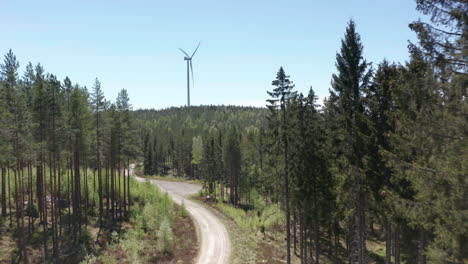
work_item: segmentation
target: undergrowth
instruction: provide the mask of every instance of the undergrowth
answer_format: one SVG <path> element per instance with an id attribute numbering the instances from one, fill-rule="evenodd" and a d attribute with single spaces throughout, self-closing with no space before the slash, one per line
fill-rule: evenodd
<path id="1" fill-rule="evenodd" d="M 160 192 L 159 189 L 147 181 L 142 183 L 132 179 L 131 185 L 132 198 L 134 203 L 130 213 L 130 223 L 132 228 L 125 232 L 120 233 L 114 232 L 110 235 L 110 239 L 107 251 L 102 254 L 88 254 L 82 262 L 87 264 L 98 263 L 108 264 L 125 262 L 126 263 L 147 263 L 155 247 L 159 255 L 172 255 L 174 246 L 174 237 L 173 232 L 175 217 L 174 208 L 174 204 L 167 194 Z M 121 252 L 118 259 L 115 255 L 116 252 Z M 98 248 L 95 252 L 99 252 Z"/>

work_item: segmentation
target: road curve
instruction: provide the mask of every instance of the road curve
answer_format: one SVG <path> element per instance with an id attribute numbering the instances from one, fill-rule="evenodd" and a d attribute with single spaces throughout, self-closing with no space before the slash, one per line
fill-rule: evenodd
<path id="1" fill-rule="evenodd" d="M 200 185 L 188 183 L 171 181 L 151 180 L 151 182 L 157 185 L 162 191 L 167 192 L 174 201 L 179 204 L 183 202 L 194 220 L 200 242 L 200 246 L 197 258 L 195 262 L 197 264 L 227 264 L 229 261 L 231 246 L 228 233 L 222 222 L 209 210 L 202 205 L 185 198 L 190 195 L 196 193 L 201 189 Z M 144 181 L 143 178 L 135 177 L 140 181 Z"/>

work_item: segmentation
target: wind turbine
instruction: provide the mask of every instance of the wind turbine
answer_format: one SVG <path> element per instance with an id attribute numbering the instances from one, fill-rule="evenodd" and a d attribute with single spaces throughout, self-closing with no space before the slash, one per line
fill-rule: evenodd
<path id="1" fill-rule="evenodd" d="M 192 83 L 194 83 L 194 79 L 192 63 L 192 59 L 198 49 L 200 45 L 200 41 L 199 43 L 192 55 L 190 56 L 183 50 L 180 47 L 179 50 L 180 50 L 186 55 L 184 58 L 185 61 L 187 61 L 187 106 L 190 107 L 190 73 L 191 71 L 192 79 Z M 193 87 L 193 84 L 192 85 Z"/>

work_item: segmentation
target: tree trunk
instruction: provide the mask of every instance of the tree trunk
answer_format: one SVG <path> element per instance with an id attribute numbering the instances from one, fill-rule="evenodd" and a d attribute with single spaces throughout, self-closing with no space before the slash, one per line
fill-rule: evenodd
<path id="1" fill-rule="evenodd" d="M 319 264 L 320 248 L 320 243 L 319 228 L 318 219 L 315 219 L 314 224 L 314 232 L 315 250 L 315 263 L 318 264 Z M 316 212 L 315 214 L 317 214 Z"/>
<path id="2" fill-rule="evenodd" d="M 418 244 L 418 248 L 417 253 L 418 257 L 418 264 L 426 264 L 427 262 L 425 253 L 426 245 L 426 232 L 423 230 L 421 230 L 419 235 Z"/>
<path id="3" fill-rule="evenodd" d="M 395 264 L 400 264 L 400 228 L 400 224 L 397 223 L 396 226 L 394 233 L 394 254 Z"/>
<path id="4" fill-rule="evenodd" d="M 297 227 L 296 229 L 297 223 L 297 213 L 295 209 L 293 209 L 293 241 L 293 251 L 296 256 L 297 254 Z"/>
<path id="5" fill-rule="evenodd" d="M 103 215 L 104 211 L 103 206 L 103 190 L 102 173 L 102 169 L 100 160 L 100 156 L 98 153 L 98 162 L 97 166 L 98 174 L 98 183 L 99 201 L 99 227 L 102 228 L 103 226 Z"/>
<path id="6" fill-rule="evenodd" d="M 283 113 L 283 130 L 284 152 L 284 159 L 285 163 L 284 174 L 285 196 L 286 216 L 286 229 L 287 251 L 287 264 L 291 264 L 291 237 L 290 230 L 291 232 L 290 218 L 289 195 L 289 177 L 288 175 L 289 171 L 288 148 L 288 140 L 287 135 L 285 130 L 287 126 L 286 119 L 286 113 L 284 103 L 283 101 L 282 111 Z"/>
<path id="7" fill-rule="evenodd" d="M 11 195 L 11 190 L 10 173 L 10 168 L 7 168 L 7 172 L 8 188 L 8 196 L 9 214 L 9 227 L 11 228 L 13 226 L 12 213 Z"/>
<path id="8" fill-rule="evenodd" d="M 386 253 L 385 264 L 391 264 L 391 260 L 392 244 L 391 233 L 392 235 L 391 227 L 391 223 L 388 218 L 387 216 L 385 219 L 385 239 L 386 245 L 385 243 L 386 249 Z"/>
<path id="9" fill-rule="evenodd" d="M 3 167 L 1 169 L 1 203 L 2 209 L 1 214 L 4 218 L 7 214 L 7 210 L 6 193 L 6 169 L 7 168 Z"/>
<path id="10" fill-rule="evenodd" d="M 80 154 L 78 148 L 79 148 L 79 144 L 78 143 L 76 149 L 75 147 L 74 156 L 74 180 L 73 203 L 73 210 L 74 230 L 74 234 L 76 240 L 81 232 L 81 211 L 80 204 L 81 196 L 80 189 L 81 185 L 80 180 Z"/>
<path id="11" fill-rule="evenodd" d="M 127 163 L 128 177 L 127 186 L 128 190 L 127 190 L 128 206 L 128 212 L 130 211 L 131 201 L 130 183 L 130 176 L 131 178 L 130 171 L 130 163 L 129 159 L 127 159 Z"/>

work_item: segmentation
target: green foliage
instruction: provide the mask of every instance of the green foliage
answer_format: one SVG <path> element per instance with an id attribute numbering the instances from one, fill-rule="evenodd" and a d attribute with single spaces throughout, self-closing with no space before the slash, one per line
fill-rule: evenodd
<path id="1" fill-rule="evenodd" d="M 171 254 L 174 246 L 174 236 L 172 232 L 175 217 L 174 212 L 174 204 L 167 194 L 161 193 L 157 187 L 148 181 L 142 183 L 132 179 L 132 193 L 134 193 L 134 201 L 138 204 L 132 207 L 130 214 L 130 220 L 134 227 L 122 235 L 114 231 L 111 235 L 111 239 L 114 249 L 119 247 L 125 252 L 126 260 L 132 263 L 146 263 L 149 257 L 148 250 L 152 250 L 153 244 L 159 252 L 163 254 Z M 98 259 L 104 263 L 105 256 Z"/>
<path id="2" fill-rule="evenodd" d="M 192 163 L 195 164 L 200 164 L 202 160 L 203 156 L 203 141 L 201 136 L 195 136 L 197 137 L 193 137 L 192 142 L 193 140 L 192 147 Z"/>
<path id="3" fill-rule="evenodd" d="M 266 206 L 261 212 L 260 221 L 265 230 L 268 231 L 275 228 L 281 228 L 284 224 L 284 220 L 285 218 L 284 213 L 281 209 L 278 204 L 273 204 Z"/>
<path id="4" fill-rule="evenodd" d="M 105 264 L 116 264 L 118 263 L 116 257 L 113 255 L 102 255 L 104 256 L 99 256 L 98 259 L 100 263 Z"/>
<path id="5" fill-rule="evenodd" d="M 157 234 L 157 246 L 156 246 L 159 252 L 166 254 L 171 254 L 173 253 L 174 241 L 174 237 L 171 226 L 170 220 L 166 217 L 165 217 L 160 224 Z"/>
<path id="6" fill-rule="evenodd" d="M 259 210 L 263 210 L 265 208 L 266 204 L 263 198 L 258 192 L 256 189 L 257 188 L 252 188 L 249 195 L 249 204 L 252 205 L 255 209 Z"/>
<path id="7" fill-rule="evenodd" d="M 80 263 L 81 264 L 94 264 L 98 263 L 98 259 L 95 255 L 91 254 L 87 254 L 84 258 Z"/>
<path id="8" fill-rule="evenodd" d="M 142 263 L 146 263 L 146 259 L 144 254 L 143 254 L 146 244 L 143 238 L 144 233 L 138 230 L 128 230 L 124 237 L 119 244 L 123 251 L 125 252 L 127 260 L 131 263 L 139 264 Z"/>
<path id="9" fill-rule="evenodd" d="M 191 166 L 193 162 L 196 166 L 202 157 L 200 154 L 200 147 L 206 144 L 205 136 L 209 134 L 214 135 L 229 128 L 234 125 L 240 129 L 245 129 L 255 127 L 262 127 L 265 123 L 265 119 L 266 109 L 249 107 L 225 106 L 197 106 L 188 108 L 171 108 L 157 111 L 155 110 L 137 110 L 132 113 L 133 117 L 137 120 L 137 125 L 141 130 L 141 139 L 144 144 L 144 154 L 145 174 L 154 176 L 156 171 L 166 175 L 170 166 L 174 175 L 198 178 L 200 174 L 196 172 L 203 168 Z"/>
<path id="10" fill-rule="evenodd" d="M 184 202 L 183 201 L 179 208 L 179 215 L 183 218 L 185 218 L 189 216 L 189 214 L 185 206 Z"/>
<path id="11" fill-rule="evenodd" d="M 31 216 L 29 217 L 35 218 L 39 217 L 39 213 L 38 208 L 36 204 L 28 204 L 28 205 L 26 209 L 26 216 Z"/>
<path id="12" fill-rule="evenodd" d="M 275 228 L 280 228 L 284 225 L 284 221 L 285 217 L 284 213 L 281 209 L 278 204 L 270 204 L 265 206 L 263 202 L 256 202 L 259 204 L 263 204 L 264 207 L 251 210 L 247 211 L 243 209 L 235 207 L 229 204 L 219 202 L 215 205 L 220 211 L 231 219 L 245 232 L 251 233 L 252 232 L 263 232 L 261 233 L 270 232 Z"/>

